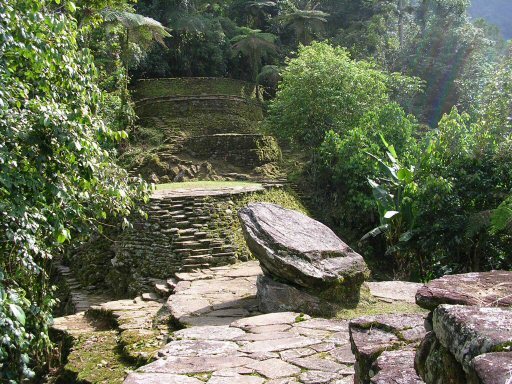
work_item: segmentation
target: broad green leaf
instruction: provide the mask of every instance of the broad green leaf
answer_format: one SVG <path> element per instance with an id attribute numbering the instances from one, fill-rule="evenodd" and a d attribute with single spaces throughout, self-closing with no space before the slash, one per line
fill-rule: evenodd
<path id="1" fill-rule="evenodd" d="M 25 325 L 25 323 L 26 319 L 25 314 L 21 307 L 18 306 L 18 305 L 10 303 L 9 306 L 10 311 L 12 314 L 20 324 Z"/>
<path id="2" fill-rule="evenodd" d="M 404 181 L 408 183 L 409 183 L 413 180 L 414 176 L 412 172 L 406 168 L 402 168 L 397 171 L 397 177 L 400 181 Z"/>
<path id="3" fill-rule="evenodd" d="M 389 219 L 395 216 L 400 213 L 397 211 L 388 211 L 384 214 L 384 218 L 387 219 Z"/>

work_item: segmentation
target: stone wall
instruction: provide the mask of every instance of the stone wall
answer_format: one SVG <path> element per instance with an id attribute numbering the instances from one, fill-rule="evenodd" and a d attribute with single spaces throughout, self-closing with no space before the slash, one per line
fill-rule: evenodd
<path id="1" fill-rule="evenodd" d="M 150 79 L 143 79 L 136 81 L 132 88 L 132 93 L 135 99 L 141 99 L 167 96 L 206 95 L 216 94 L 219 95 L 229 95 L 242 97 L 250 99 L 258 98 L 256 85 L 251 83 L 234 79 L 226 78 L 198 77 L 190 77 L 186 78 L 172 78 Z"/>
<path id="2" fill-rule="evenodd" d="M 208 135 L 198 136 L 188 139 L 185 144 L 187 151 L 193 155 L 206 160 L 214 159 L 223 160 L 240 166 L 253 168 L 271 162 L 279 161 L 281 156 L 280 150 L 276 140 L 272 137 L 259 134 L 218 134 L 216 135 Z"/>
<path id="3" fill-rule="evenodd" d="M 133 228 L 116 235 L 107 250 L 104 241 L 93 241 L 80 249 L 72 260 L 72 265 L 83 286 L 100 285 L 100 279 L 118 295 L 139 293 L 144 291 L 157 279 L 164 279 L 174 276 L 175 272 L 221 266 L 247 260 L 250 256 L 243 237 L 237 215 L 238 209 L 252 201 L 265 201 L 277 203 L 291 208 L 305 210 L 293 194 L 281 186 L 270 186 L 264 187 L 258 184 L 249 184 L 248 186 L 213 190 L 193 190 L 159 191 L 154 194 L 146 208 L 148 218 L 134 221 Z"/>

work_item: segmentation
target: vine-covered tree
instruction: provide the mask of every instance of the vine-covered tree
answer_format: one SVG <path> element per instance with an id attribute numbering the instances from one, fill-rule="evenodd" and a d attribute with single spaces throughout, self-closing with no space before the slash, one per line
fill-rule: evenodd
<path id="1" fill-rule="evenodd" d="M 48 280 L 48 272 L 53 258 L 61 249 L 63 244 L 81 238 L 88 232 L 101 229 L 102 223 L 109 217 L 127 217 L 132 211 L 136 201 L 145 197 L 146 187 L 138 182 L 131 184 L 126 172 L 113 164 L 112 153 L 102 147 L 125 137 L 127 133 L 112 130 L 99 116 L 98 111 L 103 99 L 102 93 L 95 84 L 97 74 L 89 50 L 80 48 L 76 22 L 71 15 L 75 12 L 74 4 L 68 1 L 64 3 L 64 10 L 52 1 L 17 0 L 11 1 L 0 0 L 0 9 L 0 152 L 0 333 L 4 336 L 0 342 L 0 381 L 13 383 L 22 381 L 33 376 L 35 367 L 43 367 L 51 345 L 47 334 L 54 302 Z"/>

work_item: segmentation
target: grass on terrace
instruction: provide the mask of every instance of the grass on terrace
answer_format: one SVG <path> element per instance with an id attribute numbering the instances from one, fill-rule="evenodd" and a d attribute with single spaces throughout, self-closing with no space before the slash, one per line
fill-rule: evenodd
<path id="1" fill-rule="evenodd" d="M 156 185 L 156 190 L 166 190 L 189 189 L 218 189 L 222 188 L 245 187 L 254 187 L 261 186 L 261 184 L 252 182 L 238 181 L 196 181 L 192 182 L 178 182 L 174 183 L 160 184 Z"/>

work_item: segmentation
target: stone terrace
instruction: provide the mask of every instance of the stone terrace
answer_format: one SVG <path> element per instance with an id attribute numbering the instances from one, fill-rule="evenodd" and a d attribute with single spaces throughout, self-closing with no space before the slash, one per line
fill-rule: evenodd
<path id="1" fill-rule="evenodd" d="M 256 290 L 255 281 L 261 270 L 257 262 L 246 262 L 234 266 L 213 268 L 190 273 L 179 273 L 175 276 L 179 280 L 166 304 L 167 309 L 175 322 L 187 327 L 171 334 L 171 341 L 159 351 L 157 360 L 140 368 L 127 377 L 124 384 L 153 384 L 160 383 L 201 384 L 243 383 L 292 384 L 335 383 L 340 384 L 353 382 L 355 358 L 352 354 L 347 321 L 312 318 L 306 315 L 289 312 L 262 314 L 257 313 Z M 386 291 L 396 295 L 388 286 L 381 290 L 378 283 L 372 283 L 371 292 L 377 292 L 385 300 L 396 300 L 396 297 L 387 297 Z M 401 299 L 409 302 L 413 300 L 414 289 L 402 289 L 410 294 Z"/>

